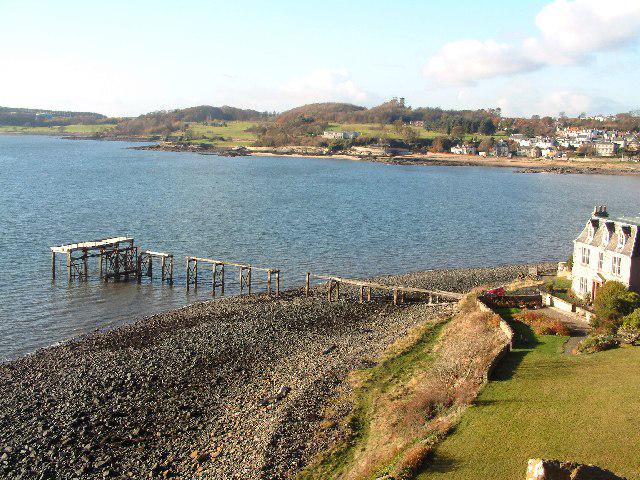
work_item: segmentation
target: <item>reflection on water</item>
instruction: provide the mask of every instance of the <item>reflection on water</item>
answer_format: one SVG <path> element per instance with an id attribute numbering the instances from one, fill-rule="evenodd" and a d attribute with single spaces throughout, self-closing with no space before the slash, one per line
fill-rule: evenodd
<path id="1" fill-rule="evenodd" d="M 577 175 L 517 174 L 508 169 L 445 167 L 406 167 L 328 159 L 252 157 L 227 158 L 194 154 L 129 150 L 124 142 L 75 141 L 33 136 L 0 136 L 0 357 L 12 357 L 81 334 L 210 297 L 209 288 L 185 292 L 185 255 L 195 255 L 280 268 L 284 287 L 302 284 L 305 271 L 362 276 L 426 269 L 565 259 L 571 250 L 571 241 L 595 204 L 607 204 L 615 215 L 638 215 L 639 178 Z M 51 284 L 49 246 L 118 235 L 132 236 L 141 247 L 175 254 L 174 286 L 144 283 L 67 282 L 64 274 Z"/>

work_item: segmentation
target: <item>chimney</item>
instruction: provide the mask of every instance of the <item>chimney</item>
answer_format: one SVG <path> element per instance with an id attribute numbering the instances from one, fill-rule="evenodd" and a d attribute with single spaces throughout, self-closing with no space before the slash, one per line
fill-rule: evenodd
<path id="1" fill-rule="evenodd" d="M 607 206 L 605 205 L 599 205 L 601 206 L 596 206 L 595 205 L 594 210 L 592 215 L 595 217 L 602 218 L 607 218 L 609 215 L 607 211 Z"/>

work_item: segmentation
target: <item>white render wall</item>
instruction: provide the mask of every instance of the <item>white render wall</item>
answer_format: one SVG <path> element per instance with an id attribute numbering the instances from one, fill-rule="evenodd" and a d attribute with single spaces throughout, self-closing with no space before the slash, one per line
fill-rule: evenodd
<path id="1" fill-rule="evenodd" d="M 587 294 L 592 294 L 593 281 L 598 278 L 598 273 L 607 280 L 614 280 L 622 283 L 629 287 L 633 288 L 634 284 L 630 282 L 630 273 L 632 270 L 631 258 L 627 256 L 618 254 L 599 247 L 578 242 L 574 242 L 574 248 L 572 274 L 572 289 L 575 294 L 579 296 L 583 296 L 585 292 L 580 292 L 580 278 L 587 278 Z M 617 276 L 612 273 L 612 257 L 621 257 L 621 275 Z M 588 248 L 590 250 L 588 266 L 582 264 L 582 247 Z M 600 252 L 604 253 L 603 265 L 601 270 L 598 269 L 598 258 Z M 634 270 L 638 273 L 638 259 L 635 259 Z M 636 278 L 635 286 L 640 286 L 640 278 Z M 634 276 L 638 277 L 639 273 Z"/>

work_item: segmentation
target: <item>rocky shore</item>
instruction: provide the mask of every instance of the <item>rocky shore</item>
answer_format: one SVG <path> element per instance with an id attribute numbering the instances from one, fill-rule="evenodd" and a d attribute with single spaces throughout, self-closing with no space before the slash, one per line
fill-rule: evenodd
<path id="1" fill-rule="evenodd" d="M 382 301 L 362 305 L 348 300 L 328 304 L 321 295 L 307 299 L 292 290 L 276 300 L 254 296 L 206 302 L 151 317 L 105 333 L 98 333 L 0 365 L 0 477 L 13 479 L 156 478 L 225 478 L 259 479 L 290 478 L 321 446 L 314 441 L 314 431 L 320 427 L 322 409 L 335 395 L 349 371 L 373 365 L 382 350 L 419 323 L 441 319 L 451 314 L 451 306 L 433 307 L 418 302 L 398 307 Z M 500 284 L 527 273 L 528 266 L 508 266 L 496 268 L 447 270 L 413 273 L 381 280 L 462 292 L 482 284 Z"/>

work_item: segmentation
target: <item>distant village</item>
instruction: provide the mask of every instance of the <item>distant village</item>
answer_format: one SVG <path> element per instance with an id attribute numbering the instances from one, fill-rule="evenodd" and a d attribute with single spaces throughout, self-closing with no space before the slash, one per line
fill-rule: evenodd
<path id="1" fill-rule="evenodd" d="M 554 136 L 542 136 L 528 137 L 523 134 L 512 134 L 506 139 L 496 141 L 490 149 L 482 148 L 482 143 L 476 142 L 466 142 L 457 144 L 450 149 L 451 153 L 461 155 L 471 155 L 505 157 L 519 156 L 533 158 L 564 158 L 574 155 L 608 157 L 627 154 L 631 156 L 640 153 L 640 137 L 638 133 L 603 130 L 579 127 L 559 127 Z"/>

